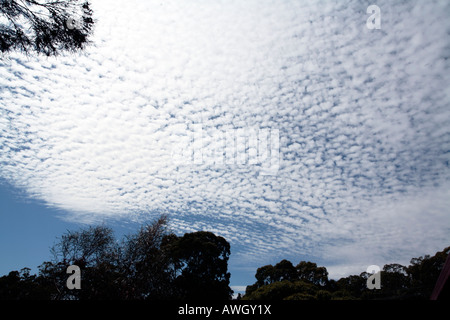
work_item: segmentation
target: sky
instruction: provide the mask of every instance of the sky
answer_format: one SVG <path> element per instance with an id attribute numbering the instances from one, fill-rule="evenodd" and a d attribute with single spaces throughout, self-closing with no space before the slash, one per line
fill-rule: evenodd
<path id="1" fill-rule="evenodd" d="M 169 214 L 171 229 L 178 234 L 206 229 L 226 238 L 232 246 L 229 267 L 233 287 L 253 284 L 256 268 L 288 259 L 295 265 L 304 259 L 326 267 L 331 279 L 361 273 L 369 266 L 391 263 L 409 264 L 410 259 L 442 250 L 450 244 L 450 38 L 449 1 L 232 1 L 207 0 L 171 1 L 92 1 L 96 23 L 91 45 L 83 52 L 50 57 L 9 54 L 0 58 L 0 274 L 27 266 L 33 268 L 49 257 L 48 249 L 65 230 L 102 223 L 112 226 L 119 234 L 126 234 L 163 213 Z M 380 8 L 380 28 L 367 28 L 367 6 L 374 4 Z"/>

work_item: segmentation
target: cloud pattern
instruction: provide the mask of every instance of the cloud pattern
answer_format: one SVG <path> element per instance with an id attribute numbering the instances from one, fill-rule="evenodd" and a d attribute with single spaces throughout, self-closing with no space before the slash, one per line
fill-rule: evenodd
<path id="1" fill-rule="evenodd" d="M 450 108 L 450 38 L 449 3 L 442 1 L 376 1 L 381 10 L 381 30 L 366 29 L 368 1 L 198 1 L 130 1 L 126 4 L 100 0 L 93 4 L 98 21 L 92 46 L 82 53 L 55 58 L 12 56 L 0 60 L 0 176 L 29 195 L 68 212 L 68 219 L 92 223 L 106 219 L 147 219 L 161 213 L 170 213 L 173 228 L 179 231 L 210 230 L 226 237 L 235 249 L 234 263 L 243 265 L 288 256 L 295 261 L 309 255 L 324 262 L 335 276 L 347 272 L 343 265 L 352 266 L 360 272 L 362 266 L 395 261 L 439 250 L 449 242 L 450 214 Z M 280 165 L 275 175 L 261 175 L 258 165 L 240 164 L 198 163 L 174 157 L 187 144 L 196 125 L 203 129 L 202 149 L 215 149 L 224 145 L 213 132 L 254 128 L 278 130 Z"/>

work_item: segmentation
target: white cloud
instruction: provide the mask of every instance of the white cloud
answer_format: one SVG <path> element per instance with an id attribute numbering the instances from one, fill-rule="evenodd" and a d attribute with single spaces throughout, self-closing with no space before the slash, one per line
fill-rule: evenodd
<path id="1" fill-rule="evenodd" d="M 184 231 L 203 229 L 214 231 L 230 240 L 242 261 L 266 261 L 283 254 L 298 260 L 304 255 L 330 262 L 334 270 L 343 270 L 342 264 L 357 266 L 433 252 L 448 244 L 450 221 L 448 208 L 450 97 L 446 90 L 450 84 L 448 56 L 449 4 L 441 2 L 379 2 L 382 18 L 382 30 L 367 30 L 365 5 L 359 3 L 260 1 L 195 2 L 158 1 L 119 3 L 99 1 L 93 4 L 98 21 L 93 46 L 80 55 L 53 58 L 13 56 L 0 62 L 0 151 L 1 177 L 48 204 L 68 211 L 70 219 L 92 222 L 108 218 L 141 219 L 163 212 L 171 212 L 173 229 Z M 214 132 L 242 128 L 278 129 L 280 134 L 280 166 L 276 175 L 262 176 L 257 165 L 197 164 L 174 157 L 187 142 L 194 126 L 202 126 L 208 146 L 217 147 L 221 139 L 215 139 Z"/>

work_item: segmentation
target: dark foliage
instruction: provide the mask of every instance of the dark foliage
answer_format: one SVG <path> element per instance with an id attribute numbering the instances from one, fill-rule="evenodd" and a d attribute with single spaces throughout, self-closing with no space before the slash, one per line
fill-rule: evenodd
<path id="1" fill-rule="evenodd" d="M 216 236 L 212 232 L 199 231 L 201 232 L 188 233 L 181 237 L 172 236 L 165 244 L 167 250 L 172 260 L 172 265 L 176 274 L 175 285 L 178 290 L 179 298 L 184 299 L 218 300 L 231 299 L 232 292 L 229 286 L 230 275 L 227 271 L 227 265 L 230 253 L 230 245 L 224 238 Z"/>
<path id="2" fill-rule="evenodd" d="M 0 300 L 21 300 L 25 299 L 36 300 L 120 300 L 203 299 L 231 299 L 232 292 L 229 286 L 230 275 L 227 271 L 227 264 L 231 246 L 224 238 L 216 236 L 210 232 L 200 232 L 188 233 L 180 238 L 167 230 L 167 217 L 163 216 L 152 223 L 144 226 L 135 234 L 130 235 L 120 242 L 116 240 L 111 229 L 103 226 L 93 227 L 78 231 L 69 231 L 60 238 L 52 249 L 54 260 L 45 262 L 40 266 L 38 275 L 30 275 L 29 269 L 22 269 L 21 272 L 14 271 L 0 278 Z M 66 283 L 69 276 L 66 272 L 69 265 L 77 265 L 81 270 L 81 289 L 68 289 Z"/>
<path id="3" fill-rule="evenodd" d="M 91 227 L 77 231 L 69 231 L 58 239 L 51 251 L 54 257 L 52 261 L 46 261 L 40 266 L 38 275 L 30 275 L 30 269 L 25 268 L 20 271 L 12 271 L 7 275 L 0 277 L 0 300 L 145 300 L 177 299 L 190 300 L 231 300 L 232 291 L 229 286 L 230 273 L 226 270 L 230 253 L 230 245 L 225 239 L 210 232 L 201 231 L 178 236 L 170 232 L 167 227 L 167 217 L 163 216 L 149 224 L 144 226 L 135 234 L 129 235 L 120 242 L 116 240 L 111 229 L 101 226 Z M 325 267 L 318 267 L 315 263 L 302 261 L 295 266 L 288 260 L 283 260 L 274 265 L 268 265 L 258 268 L 255 275 L 256 283 L 247 287 L 243 300 L 348 300 L 353 299 L 428 300 L 450 252 L 450 246 L 432 256 L 427 256 L 411 259 L 409 267 L 398 264 L 386 264 L 381 271 L 381 290 L 371 290 L 367 289 L 367 279 L 371 275 L 365 272 L 335 280 L 328 279 L 328 273 Z M 68 265 L 78 265 L 81 270 L 81 290 L 69 290 L 65 284 L 69 276 L 66 272 Z"/>
<path id="4" fill-rule="evenodd" d="M 20 51 L 25 53 L 34 52 L 47 55 L 57 55 L 64 51 L 73 52 L 84 48 L 89 41 L 88 38 L 92 34 L 94 22 L 90 5 L 87 1 L 81 2 L 78 0 L 48 1 L 28 0 L 0 0 L 0 46 L 0 52 Z"/>
<path id="5" fill-rule="evenodd" d="M 368 290 L 367 285 L 368 273 L 364 272 L 359 275 L 352 275 L 342 278 L 337 281 L 328 279 L 328 273 L 325 267 L 317 267 L 316 263 L 302 261 L 294 268 L 291 262 L 283 260 L 274 266 L 268 265 L 258 268 L 255 275 L 256 281 L 253 285 L 246 286 L 246 294 L 241 298 L 248 300 L 342 300 L 362 299 L 405 300 L 417 299 L 426 300 L 430 299 L 431 294 L 441 271 L 450 252 L 450 246 L 441 251 L 436 253 L 433 257 L 427 256 L 411 259 L 411 264 L 407 267 L 397 264 L 389 264 L 384 266 L 381 272 L 381 290 Z"/>

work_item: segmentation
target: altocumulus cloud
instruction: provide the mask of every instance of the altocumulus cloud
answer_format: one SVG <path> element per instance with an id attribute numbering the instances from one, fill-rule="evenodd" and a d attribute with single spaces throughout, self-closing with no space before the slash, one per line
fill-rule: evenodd
<path id="1" fill-rule="evenodd" d="M 241 262 L 270 260 L 283 252 L 283 257 L 312 256 L 326 263 L 333 276 L 350 272 L 343 265 L 358 271 L 373 263 L 400 262 L 418 254 L 433 253 L 449 243 L 450 225 L 450 152 L 450 93 L 449 89 L 450 5 L 447 1 L 375 1 L 381 10 L 381 30 L 366 29 L 368 1 L 127 1 L 94 1 L 97 21 L 93 45 L 81 54 L 53 58 L 13 55 L 0 61 L 0 152 L 1 177 L 51 206 L 66 210 L 68 219 L 90 223 L 106 219 L 145 219 L 160 213 L 170 213 L 173 229 L 184 231 L 207 229 L 226 237 L 237 249 L 234 253 Z M 223 143 L 214 133 L 253 128 L 279 131 L 279 166 L 276 174 L 262 175 L 259 165 L 183 161 L 173 156 L 191 139 L 194 126 L 203 128 L 202 148 L 219 150 Z"/>

